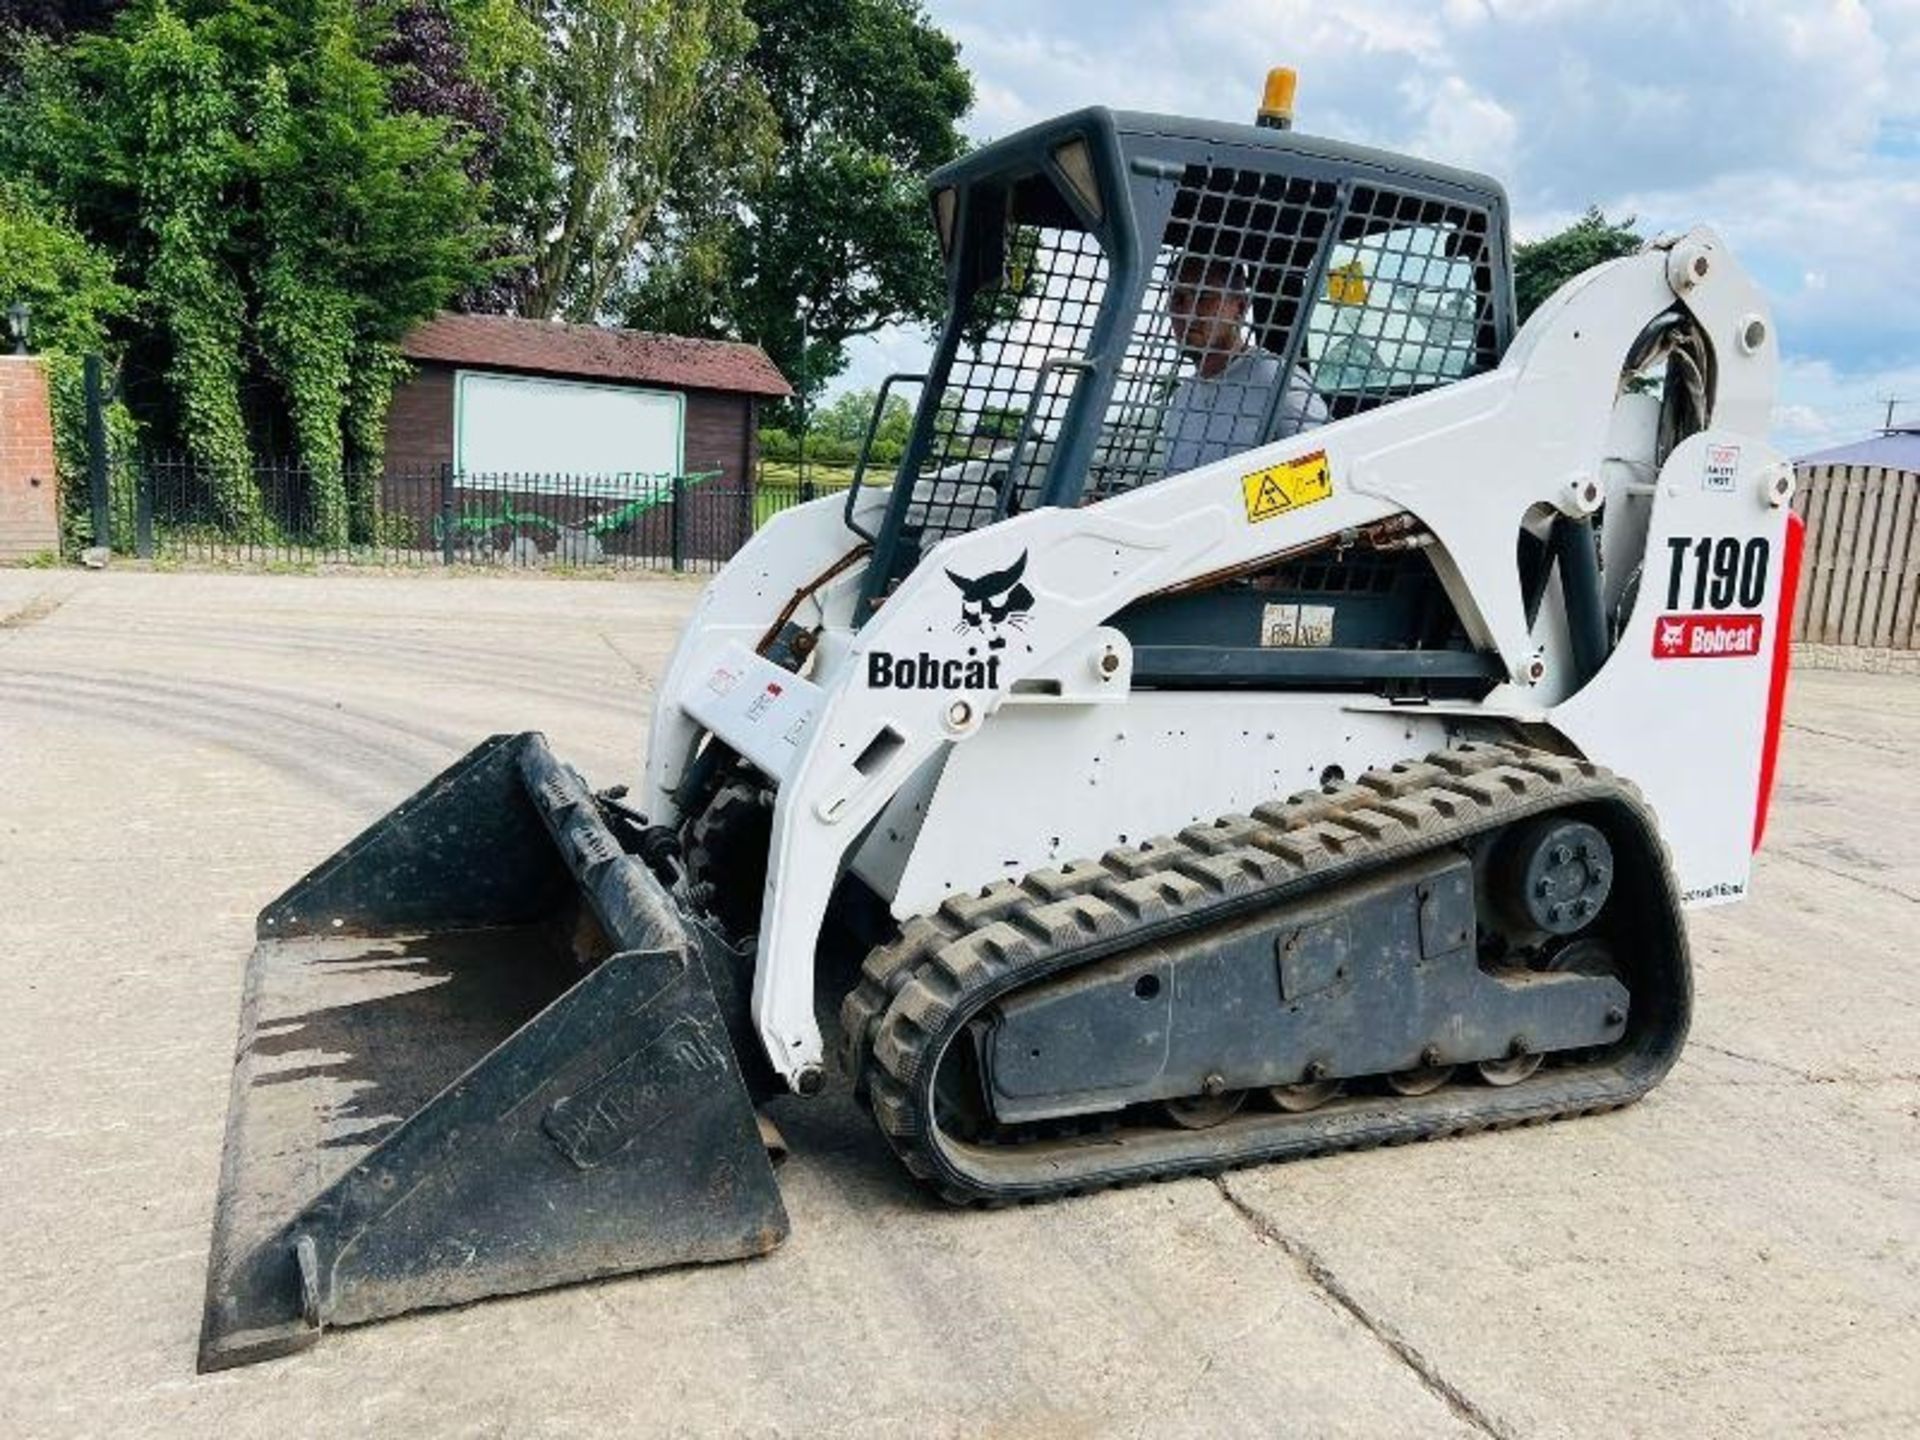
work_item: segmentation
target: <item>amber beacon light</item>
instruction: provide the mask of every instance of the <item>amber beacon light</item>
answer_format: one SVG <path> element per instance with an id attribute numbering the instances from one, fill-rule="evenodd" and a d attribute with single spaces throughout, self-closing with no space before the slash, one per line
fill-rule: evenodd
<path id="1" fill-rule="evenodd" d="M 1270 69 L 1266 77 L 1261 105 L 1258 114 L 1258 124 L 1268 128 L 1291 129 L 1298 74 L 1291 68 L 1282 66 Z"/>

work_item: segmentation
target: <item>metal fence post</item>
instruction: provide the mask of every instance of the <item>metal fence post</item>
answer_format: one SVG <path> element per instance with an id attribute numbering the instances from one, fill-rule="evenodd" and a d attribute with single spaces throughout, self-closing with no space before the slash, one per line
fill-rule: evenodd
<path id="1" fill-rule="evenodd" d="M 685 477 L 677 472 L 672 479 L 672 506 L 671 557 L 673 570 L 680 571 L 685 567 L 685 555 L 686 525 L 685 506 L 687 495 Z"/>
<path id="2" fill-rule="evenodd" d="M 112 547 L 112 535 L 102 361 L 98 355 L 90 354 L 84 357 L 83 369 L 90 496 L 94 546 Z"/>
<path id="3" fill-rule="evenodd" d="M 754 533 L 756 499 L 760 484 L 759 466 L 748 466 L 742 491 L 738 532 L 728 547 L 729 555 L 741 548 Z"/>
<path id="4" fill-rule="evenodd" d="M 134 475 L 135 535 L 136 554 L 140 559 L 151 560 L 154 555 L 153 501 L 151 476 L 145 466 L 138 466 Z"/>
<path id="5" fill-rule="evenodd" d="M 443 564 L 450 566 L 454 563 L 455 541 L 455 516 L 451 467 L 443 462 L 438 471 L 440 494 L 441 545 Z"/>

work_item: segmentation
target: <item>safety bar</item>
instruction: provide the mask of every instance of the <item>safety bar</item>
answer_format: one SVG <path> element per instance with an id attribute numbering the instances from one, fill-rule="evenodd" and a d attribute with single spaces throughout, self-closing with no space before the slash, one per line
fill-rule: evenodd
<path id="1" fill-rule="evenodd" d="M 862 485 L 871 447 L 884 414 L 884 406 L 891 388 L 896 381 L 925 384 L 929 375 L 906 372 L 896 372 L 885 377 L 880 386 L 856 462 L 855 470 L 847 491 L 844 519 L 848 528 L 871 544 L 876 542 L 877 537 L 857 524 L 854 518 L 857 497 Z"/>

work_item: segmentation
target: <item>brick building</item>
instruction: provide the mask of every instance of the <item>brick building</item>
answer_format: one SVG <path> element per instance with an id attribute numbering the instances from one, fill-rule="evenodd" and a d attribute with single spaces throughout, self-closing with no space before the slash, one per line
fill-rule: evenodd
<path id="1" fill-rule="evenodd" d="M 594 326 L 446 312 L 415 329 L 401 346 L 414 371 L 397 389 L 389 412 L 385 454 L 389 509 L 418 509 L 409 497 L 426 493 L 413 479 L 431 473 L 451 474 L 464 505 L 497 503 L 473 497 L 511 495 L 516 507 L 566 512 L 585 484 L 604 507 L 647 494 L 667 476 L 697 476 L 682 525 L 699 558 L 723 557 L 750 532 L 759 403 L 791 394 L 790 386 L 758 346 Z M 655 542 L 636 532 L 630 544 Z"/>
<path id="2" fill-rule="evenodd" d="M 449 465 L 458 471 L 607 473 L 677 469 L 682 473 L 718 470 L 729 479 L 747 479 L 754 471 L 757 403 L 790 395 L 792 389 L 758 346 L 600 327 L 477 315 L 443 314 L 412 331 L 401 347 L 416 373 L 397 390 L 390 413 L 386 457 L 389 470 Z M 536 433 L 557 421 L 569 427 L 568 433 Z M 636 443 L 622 446 L 623 431 Z"/>

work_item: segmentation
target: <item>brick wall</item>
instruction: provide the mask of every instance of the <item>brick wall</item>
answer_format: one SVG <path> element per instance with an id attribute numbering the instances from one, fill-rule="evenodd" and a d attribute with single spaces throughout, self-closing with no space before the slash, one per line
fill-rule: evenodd
<path id="1" fill-rule="evenodd" d="M 32 357 L 0 356 L 0 562 L 22 560 L 59 547 L 55 460 L 47 380 L 42 364 Z"/>
<path id="2" fill-rule="evenodd" d="M 686 394 L 684 465 L 689 474 L 720 470 L 717 483 L 735 491 L 744 487 L 752 478 L 748 445 L 752 437 L 752 397 L 740 394 L 691 389 Z"/>
<path id="3" fill-rule="evenodd" d="M 684 532 L 688 558 L 700 560 L 723 560 L 731 556 L 752 534 L 752 489 L 756 443 L 754 397 L 739 393 L 687 390 L 684 467 L 690 473 L 717 471 L 721 474 L 699 484 L 690 495 Z"/>
<path id="4" fill-rule="evenodd" d="M 388 415 L 384 465 L 389 474 L 411 474 L 431 472 L 454 463 L 454 368 L 420 361 L 411 377 L 396 388 Z"/>

